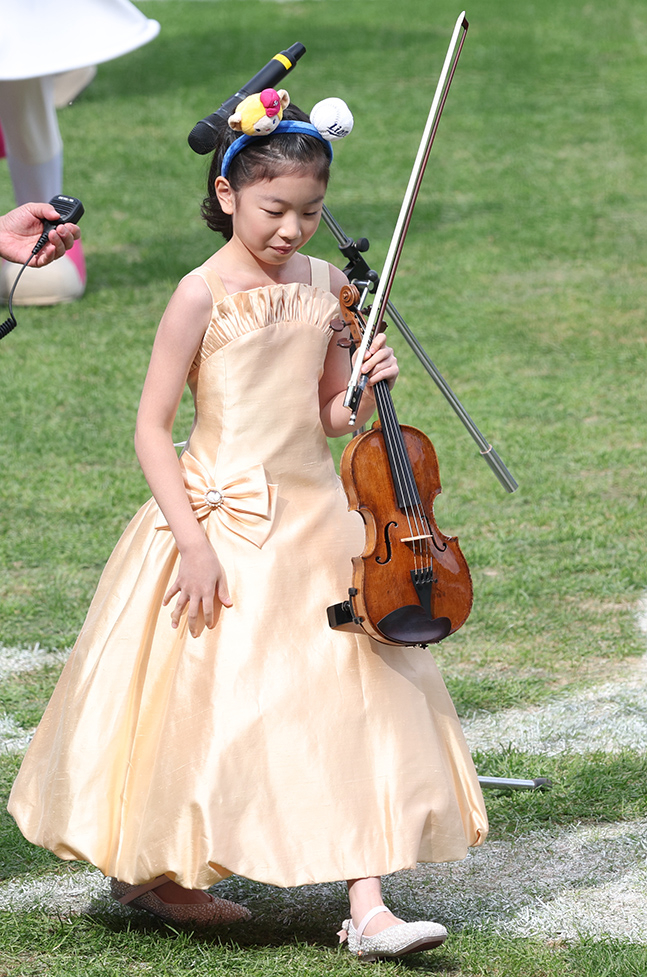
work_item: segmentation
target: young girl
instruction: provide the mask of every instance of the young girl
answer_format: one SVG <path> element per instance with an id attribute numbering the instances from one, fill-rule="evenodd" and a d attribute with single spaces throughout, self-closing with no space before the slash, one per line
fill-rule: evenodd
<path id="1" fill-rule="evenodd" d="M 202 891 L 233 873 L 282 887 L 347 879 L 351 914 L 340 933 L 352 953 L 371 959 L 439 945 L 447 932 L 434 922 L 402 923 L 382 903 L 379 876 L 426 861 L 457 860 L 486 836 L 487 824 L 479 784 L 452 704 L 429 651 L 391 646 L 328 627 L 326 608 L 344 597 L 350 583 L 351 559 L 364 549 L 364 526 L 358 513 L 350 512 L 325 439 L 347 433 L 349 412 L 342 406 L 350 371 L 348 350 L 339 346 L 338 294 L 346 279 L 338 269 L 300 253 L 318 227 L 332 158 L 331 145 L 293 108 L 284 121 L 268 137 L 237 137 L 223 125 L 202 211 L 209 226 L 225 235 L 227 244 L 181 282 L 163 313 L 137 418 L 136 451 L 154 497 L 134 516 L 106 567 L 79 639 L 34 738 L 10 798 L 10 810 L 26 837 L 65 858 L 89 860 L 111 878 L 115 896 L 172 921 L 228 922 L 248 917 L 248 910 Z M 373 343 L 362 368 L 370 380 L 356 423 L 364 424 L 373 412 L 372 385 L 397 376 L 397 362 L 381 334 Z M 195 400 L 195 419 L 187 444 L 178 461 L 171 428 L 186 380 Z"/>

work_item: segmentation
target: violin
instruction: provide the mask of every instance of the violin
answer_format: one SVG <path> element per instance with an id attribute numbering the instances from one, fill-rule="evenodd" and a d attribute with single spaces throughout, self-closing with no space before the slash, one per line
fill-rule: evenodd
<path id="1" fill-rule="evenodd" d="M 470 572 L 456 537 L 445 536 L 438 528 L 433 513 L 434 500 L 441 490 L 437 458 L 432 442 L 419 429 L 399 424 L 387 380 L 381 380 L 373 388 L 379 418 L 369 430 L 352 438 L 341 455 L 340 474 L 349 502 L 349 509 L 360 512 L 366 527 L 366 545 L 362 554 L 352 558 L 352 579 L 348 600 L 328 608 L 329 623 L 334 629 L 362 630 L 377 641 L 393 645 L 424 645 L 436 643 L 463 626 L 470 612 L 473 596 Z M 341 316 L 350 327 L 354 345 L 359 345 L 366 326 L 359 308 L 359 290 L 351 283 L 343 287 L 340 294 Z"/>
<path id="2" fill-rule="evenodd" d="M 399 425 L 386 379 L 373 386 L 379 419 L 370 430 L 352 438 L 342 454 L 340 472 L 351 510 L 360 512 L 366 527 L 366 544 L 363 553 L 352 559 L 352 581 L 347 600 L 327 608 L 330 627 L 365 632 L 375 640 L 392 645 L 425 645 L 439 642 L 464 624 L 470 612 L 473 598 L 470 572 L 456 537 L 447 536 L 438 529 L 433 514 L 433 502 L 441 490 L 436 452 L 430 440 L 419 429 Z M 339 297 L 343 320 L 349 324 L 353 343 L 340 339 L 340 345 L 354 345 L 357 351 L 343 405 L 350 410 L 349 425 L 354 425 L 367 377 L 360 372 L 373 337 L 383 328 L 383 315 L 388 310 L 402 330 L 403 324 L 390 305 L 389 296 L 413 210 L 441 116 L 469 26 L 463 11 L 456 21 L 381 276 L 369 270 L 360 253 L 368 248 L 348 239 L 324 208 L 324 218 L 340 241 L 340 250 L 350 260 L 345 273 L 361 285 L 365 297 L 377 282 L 374 300 L 364 323 L 358 289 L 352 284 L 343 287 Z M 495 451 L 478 430 L 429 360 L 426 367 L 481 447 L 481 454 L 509 492 L 518 486 Z M 409 341 L 419 356 L 419 344 Z"/>

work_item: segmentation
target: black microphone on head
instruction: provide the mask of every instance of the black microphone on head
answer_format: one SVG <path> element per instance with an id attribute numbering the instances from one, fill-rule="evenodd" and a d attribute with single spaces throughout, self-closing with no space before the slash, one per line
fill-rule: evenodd
<path id="1" fill-rule="evenodd" d="M 298 41 L 286 50 L 278 53 L 234 95 L 223 102 L 219 109 L 196 124 L 188 137 L 189 146 L 198 154 L 203 155 L 214 149 L 218 138 L 215 123 L 218 118 L 227 120 L 243 99 L 249 95 L 258 93 L 267 88 L 276 88 L 277 84 L 289 73 L 307 49 Z"/>

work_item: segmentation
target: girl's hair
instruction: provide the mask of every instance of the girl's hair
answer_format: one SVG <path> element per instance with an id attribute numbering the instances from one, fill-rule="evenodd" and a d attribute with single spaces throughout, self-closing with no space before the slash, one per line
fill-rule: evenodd
<path id="1" fill-rule="evenodd" d="M 298 171 L 308 170 L 327 187 L 330 171 L 330 163 L 326 148 L 320 140 L 313 136 L 294 133 L 278 133 L 259 138 L 246 147 L 232 160 L 227 179 L 235 192 L 248 185 Z M 221 233 L 227 241 L 231 239 L 233 232 L 231 215 L 223 213 L 215 191 L 215 181 L 221 172 L 222 161 L 226 151 L 239 135 L 231 129 L 224 120 L 217 119 L 219 141 L 213 155 L 207 180 L 207 194 L 202 203 L 201 214 L 210 229 Z M 309 117 L 294 104 L 289 104 L 283 115 L 283 119 L 310 122 Z"/>

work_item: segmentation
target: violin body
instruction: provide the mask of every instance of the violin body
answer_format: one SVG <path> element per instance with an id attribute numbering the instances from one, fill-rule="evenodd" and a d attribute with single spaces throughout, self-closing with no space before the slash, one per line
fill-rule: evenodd
<path id="1" fill-rule="evenodd" d="M 470 613 L 473 596 L 470 572 L 456 537 L 448 537 L 439 531 L 433 515 L 433 502 L 441 490 L 436 452 L 432 443 L 423 432 L 407 425 L 399 428 L 417 487 L 421 508 L 413 518 L 398 505 L 385 441 L 380 423 L 376 422 L 372 429 L 352 439 L 346 447 L 341 460 L 340 473 L 351 509 L 361 513 L 366 529 L 366 545 L 363 553 L 352 559 L 352 582 L 350 597 L 353 618 L 363 630 L 378 641 L 396 645 L 435 643 L 462 626 Z M 430 538 L 424 541 L 411 539 L 424 534 Z"/>
<path id="2" fill-rule="evenodd" d="M 433 513 L 434 500 L 441 490 L 436 452 L 430 440 L 418 429 L 399 425 L 387 381 L 379 381 L 374 388 L 379 420 L 370 430 L 352 438 L 344 450 L 339 471 L 351 509 L 360 512 L 366 527 L 366 544 L 363 553 L 352 559 L 353 574 L 348 601 L 327 608 L 331 628 L 361 629 L 376 640 L 393 645 L 422 645 L 436 643 L 463 625 L 470 613 L 473 597 L 471 576 L 456 537 L 448 537 L 439 531 Z M 351 285 L 343 287 L 340 294 L 341 317 L 349 324 L 355 344 L 361 338 L 365 323 L 358 308 L 359 292 Z"/>

